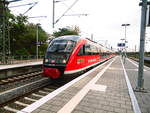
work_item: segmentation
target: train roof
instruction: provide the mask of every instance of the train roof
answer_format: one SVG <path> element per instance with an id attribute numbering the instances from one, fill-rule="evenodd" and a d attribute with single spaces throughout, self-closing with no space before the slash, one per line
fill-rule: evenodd
<path id="1" fill-rule="evenodd" d="M 83 39 L 88 40 L 89 40 L 89 41 L 94 43 L 98 45 L 102 48 L 104 48 L 102 49 L 106 52 L 115 52 L 113 50 L 109 49 L 98 43 L 94 41 L 89 39 L 90 38 L 84 38 L 78 35 L 66 35 L 58 37 L 57 37 L 52 40 L 71 40 L 76 42 L 80 40 L 85 40 Z"/>
<path id="2" fill-rule="evenodd" d="M 80 40 L 80 39 L 84 39 L 80 37 L 82 36 L 74 35 L 64 35 L 66 36 L 61 36 L 54 39 L 55 40 L 71 40 L 76 42 Z"/>

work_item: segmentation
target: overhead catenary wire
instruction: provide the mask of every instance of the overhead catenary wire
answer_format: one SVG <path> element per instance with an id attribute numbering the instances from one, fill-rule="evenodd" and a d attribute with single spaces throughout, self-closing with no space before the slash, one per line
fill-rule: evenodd
<path id="1" fill-rule="evenodd" d="M 66 14 L 68 15 L 63 15 L 66 16 L 86 16 L 90 14 Z"/>
<path id="2" fill-rule="evenodd" d="M 7 2 L 10 2 L 8 3 L 15 2 L 24 1 L 22 0 L 11 0 Z"/>
<path id="3" fill-rule="evenodd" d="M 88 16 L 90 14 L 76 14 L 74 10 L 73 12 L 71 9 L 72 13 L 75 13 L 73 14 L 66 14 L 63 16 L 79 16 L 77 17 L 84 16 Z M 66 7 L 70 7 L 64 3 L 61 4 L 64 4 Z"/>
<path id="4" fill-rule="evenodd" d="M 47 16 L 35 16 L 33 17 L 27 17 L 30 18 L 47 18 Z"/>

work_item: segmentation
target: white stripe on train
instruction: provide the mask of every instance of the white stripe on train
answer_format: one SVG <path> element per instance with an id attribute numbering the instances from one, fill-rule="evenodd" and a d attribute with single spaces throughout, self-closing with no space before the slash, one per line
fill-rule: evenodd
<path id="1" fill-rule="evenodd" d="M 94 66 L 103 62 L 109 59 L 111 58 L 109 58 L 107 59 L 106 59 L 91 65 L 83 68 L 70 71 L 64 71 L 64 73 L 65 75 L 70 74 L 72 74 L 83 71 L 84 70 Z"/>

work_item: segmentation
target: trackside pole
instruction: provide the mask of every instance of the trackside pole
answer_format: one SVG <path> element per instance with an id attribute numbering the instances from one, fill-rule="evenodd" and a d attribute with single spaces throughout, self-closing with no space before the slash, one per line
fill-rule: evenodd
<path id="1" fill-rule="evenodd" d="M 145 91 L 144 86 L 144 79 L 143 75 L 144 63 L 144 51 L 145 41 L 145 37 L 146 23 L 146 19 L 147 5 L 147 0 L 142 0 L 142 4 L 141 17 L 141 21 L 140 36 L 140 46 L 139 57 L 139 61 L 138 76 L 137 85 L 135 91 L 140 91 L 141 92 Z"/>

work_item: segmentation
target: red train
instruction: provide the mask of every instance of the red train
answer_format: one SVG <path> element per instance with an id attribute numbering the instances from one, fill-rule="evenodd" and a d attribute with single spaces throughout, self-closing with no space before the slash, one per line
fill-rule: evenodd
<path id="1" fill-rule="evenodd" d="M 77 36 L 71 35 L 69 36 L 63 36 L 53 39 L 50 43 L 47 49 L 43 63 L 43 75 L 54 79 L 58 78 L 63 75 L 69 75 L 77 73 L 80 73 L 91 67 L 92 67 L 114 56 L 113 52 L 110 50 L 95 42 L 85 38 L 80 37 L 82 36 Z"/>

